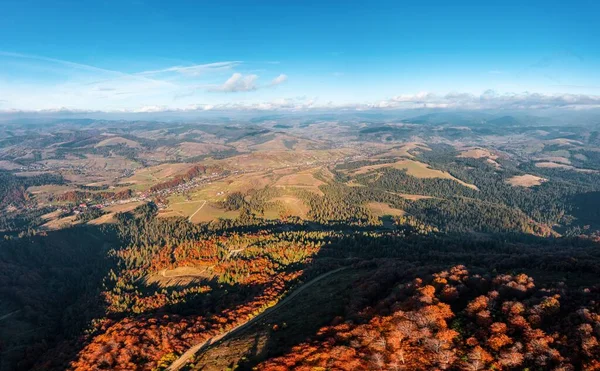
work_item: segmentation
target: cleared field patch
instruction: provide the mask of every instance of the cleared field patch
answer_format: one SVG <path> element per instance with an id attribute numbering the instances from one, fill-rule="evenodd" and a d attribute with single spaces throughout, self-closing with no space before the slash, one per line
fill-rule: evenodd
<path id="1" fill-rule="evenodd" d="M 450 174 L 446 172 L 430 168 L 428 164 L 412 160 L 401 160 L 394 163 L 388 163 L 364 166 L 348 173 L 352 175 L 366 174 L 372 171 L 384 168 L 393 168 L 402 170 L 406 170 L 407 174 L 419 178 L 437 178 L 454 180 L 464 186 L 474 189 L 478 189 L 475 185 L 464 182 L 454 177 Z"/>
<path id="2" fill-rule="evenodd" d="M 572 166 L 559 163 L 551 162 L 537 162 L 535 165 L 540 168 L 558 168 L 571 169 L 574 167 Z"/>
<path id="3" fill-rule="evenodd" d="M 54 194 L 63 193 L 67 191 L 74 190 L 74 187 L 65 185 L 47 184 L 49 185 L 35 186 L 28 187 L 27 191 L 32 194 L 36 195 L 41 194 Z"/>
<path id="4" fill-rule="evenodd" d="M 41 229 L 50 230 L 56 230 L 66 228 L 78 224 L 78 222 L 74 219 L 76 219 L 76 215 L 72 215 L 63 218 L 55 219 L 49 221 L 41 226 Z"/>
<path id="5" fill-rule="evenodd" d="M 205 200 L 194 200 L 192 201 L 188 201 L 173 203 L 169 204 L 169 209 L 174 211 L 181 216 L 190 217 L 194 213 L 195 213 L 200 206 L 205 203 Z"/>
<path id="6" fill-rule="evenodd" d="M 249 145 L 252 150 L 263 151 L 288 151 L 305 150 L 318 149 L 325 146 L 321 143 L 308 139 L 282 134 L 277 134 L 273 139 L 263 143 L 253 145 Z"/>
<path id="7" fill-rule="evenodd" d="M 121 137 L 110 137 L 108 138 L 103 140 L 95 145 L 94 147 L 112 146 L 115 145 L 124 145 L 128 147 L 136 148 L 141 147 L 139 143 L 132 140 Z"/>
<path id="8" fill-rule="evenodd" d="M 535 158 L 535 160 L 540 161 L 547 162 L 551 162 L 569 165 L 571 164 L 571 162 L 568 158 L 561 156 L 539 156 Z"/>
<path id="9" fill-rule="evenodd" d="M 220 208 L 216 205 L 205 200 L 192 200 L 194 201 L 172 202 L 169 204 L 168 208 L 159 212 L 159 217 L 170 217 L 177 216 L 189 218 L 192 223 L 209 222 L 219 218 L 230 219 L 234 219 L 239 215 L 239 211 L 229 211 Z"/>
<path id="10" fill-rule="evenodd" d="M 97 225 L 111 223 L 115 222 L 115 214 L 122 212 L 128 212 L 133 210 L 141 205 L 145 203 L 140 201 L 138 202 L 132 202 L 124 204 L 118 204 L 109 206 L 103 209 L 105 214 L 95 219 L 88 222 L 88 224 Z"/>
<path id="11" fill-rule="evenodd" d="M 193 167 L 193 164 L 183 163 L 174 163 L 172 164 L 162 164 L 137 170 L 134 175 L 122 181 L 123 183 L 144 184 L 152 185 L 161 181 L 168 179 Z"/>
<path id="12" fill-rule="evenodd" d="M 345 184 L 350 187 L 365 187 L 365 185 L 360 183 L 355 182 L 354 180 L 351 180 L 345 183 Z"/>
<path id="13" fill-rule="evenodd" d="M 398 194 L 402 197 L 409 200 L 413 201 L 417 201 L 419 200 L 433 198 L 432 196 L 419 195 L 413 194 Z"/>
<path id="14" fill-rule="evenodd" d="M 173 217 L 180 217 L 182 216 L 178 213 L 172 210 L 166 209 L 162 210 L 159 210 L 158 213 L 158 217 L 166 218 Z"/>
<path id="15" fill-rule="evenodd" d="M 498 156 L 493 154 L 489 151 L 485 149 L 481 148 L 470 148 L 463 151 L 462 151 L 458 157 L 465 158 L 476 158 L 474 159 L 483 158 L 489 158 L 494 159 L 494 160 L 498 158 Z"/>
<path id="16" fill-rule="evenodd" d="M 419 151 L 417 152 L 424 151 L 429 151 L 431 150 L 426 144 L 417 142 L 408 142 L 400 146 L 396 146 L 374 157 L 376 158 L 391 157 L 400 157 L 415 158 L 410 152 L 414 150 Z"/>
<path id="17" fill-rule="evenodd" d="M 39 162 L 50 171 L 60 171 L 64 179 L 77 184 L 86 184 L 98 182 L 105 182 L 110 185 L 116 179 L 122 176 L 124 172 L 138 169 L 142 167 L 140 163 L 122 156 L 114 154 L 108 157 L 104 157 L 99 155 L 86 154 L 84 158 L 80 158 L 68 160 L 60 159 L 50 159 Z"/>
<path id="18" fill-rule="evenodd" d="M 261 217 L 268 220 L 278 220 L 282 218 L 282 213 L 286 214 L 284 209 L 277 204 L 269 204 L 265 206 L 265 208 Z"/>
<path id="19" fill-rule="evenodd" d="M 191 142 L 183 142 L 177 146 L 175 152 L 182 156 L 189 157 L 205 155 L 215 152 L 230 150 L 233 148 L 224 145 L 216 144 L 205 143 Z"/>
<path id="20" fill-rule="evenodd" d="M 506 180 L 506 184 L 507 183 L 513 186 L 530 187 L 537 186 L 541 184 L 547 180 L 547 179 L 533 175 L 529 174 L 524 174 L 526 175 L 515 176 Z"/>
<path id="21" fill-rule="evenodd" d="M 108 213 L 110 214 L 105 214 L 99 217 L 88 222 L 88 224 L 93 225 L 98 225 L 112 223 L 116 220 L 114 218 L 115 214 L 113 213 Z"/>
<path id="22" fill-rule="evenodd" d="M 20 168 L 22 166 L 18 164 L 7 160 L 0 160 L 0 169 L 5 170 L 15 170 Z"/>
<path id="23" fill-rule="evenodd" d="M 157 285 L 160 287 L 185 286 L 207 280 L 209 280 L 214 277 L 214 273 L 212 271 L 212 267 L 207 265 L 208 266 L 186 267 L 179 267 L 172 269 L 164 269 L 157 273 L 146 276 L 143 280 L 144 284 L 149 285 Z"/>
<path id="24" fill-rule="evenodd" d="M 192 223 L 209 222 L 220 218 L 223 219 L 236 219 L 239 215 L 239 211 L 230 211 L 216 207 L 216 206 L 207 202 L 200 211 L 195 214 L 191 220 Z"/>
<path id="25" fill-rule="evenodd" d="M 290 186 L 313 186 L 317 187 L 325 183 L 315 178 L 312 173 L 299 173 L 295 174 L 285 175 L 276 182 L 277 185 Z"/>
<path id="26" fill-rule="evenodd" d="M 205 200 L 212 202 L 224 201 L 229 194 L 236 192 L 247 193 L 252 190 L 257 190 L 262 189 L 274 182 L 274 176 L 267 175 L 262 171 L 257 173 L 248 173 L 237 175 L 233 175 L 223 179 L 206 183 L 201 186 L 194 189 L 188 197 L 187 201 L 193 200 Z M 186 199 L 182 196 L 175 195 L 168 200 L 172 203 L 186 201 Z"/>
<path id="27" fill-rule="evenodd" d="M 466 148 L 456 157 L 462 158 L 485 159 L 487 163 L 491 164 L 497 168 L 501 167 L 499 163 L 496 160 L 500 157 L 487 150 L 483 148 L 475 147 L 473 148 Z"/>
<path id="28" fill-rule="evenodd" d="M 537 162 L 534 166 L 541 168 L 556 168 L 581 172 L 592 173 L 597 173 L 597 171 L 596 170 L 577 168 L 573 166 L 569 165 L 552 162 Z"/>
<path id="29" fill-rule="evenodd" d="M 296 216 L 305 219 L 310 209 L 305 205 L 303 201 L 297 197 L 293 196 L 289 196 L 285 196 L 277 197 L 271 200 L 280 204 L 284 209 L 286 213 L 292 216 Z"/>
<path id="30" fill-rule="evenodd" d="M 21 171 L 23 172 L 19 172 L 15 173 L 16 176 L 23 177 L 29 177 L 46 174 L 48 172 L 42 171 Z"/>
<path id="31" fill-rule="evenodd" d="M 41 216 L 41 219 L 49 221 L 49 220 L 53 220 L 59 218 L 63 212 L 62 210 L 55 210 L 55 211 L 45 214 Z"/>
<path id="32" fill-rule="evenodd" d="M 324 179 L 327 181 L 334 181 L 335 177 L 335 176 L 328 167 L 325 166 L 320 168 L 315 172 L 315 175 L 319 175 Z"/>
<path id="33" fill-rule="evenodd" d="M 583 145 L 585 144 L 580 141 L 574 140 L 573 139 L 561 138 L 555 138 L 557 139 L 552 139 L 545 142 L 546 143 L 552 145 L 552 144 L 565 145 L 565 146 L 572 145 L 570 146 L 577 145 Z"/>
<path id="34" fill-rule="evenodd" d="M 390 216 L 400 216 L 406 214 L 403 210 L 390 207 L 388 204 L 380 202 L 371 202 L 366 204 L 367 207 L 373 215 L 377 217 Z"/>
<path id="35" fill-rule="evenodd" d="M 308 163 L 339 160 L 353 153 L 350 149 L 333 149 L 331 150 L 281 150 L 259 151 L 218 160 L 206 161 L 207 164 L 216 164 L 229 169 L 237 169 L 247 171 L 261 171 L 285 168 L 291 166 L 305 165 Z"/>
<path id="36" fill-rule="evenodd" d="M 272 184 L 273 180 L 270 176 L 266 175 L 263 173 L 256 173 L 254 174 L 246 174 L 228 178 L 225 182 L 227 188 L 221 191 L 232 192 L 247 192 L 251 190 L 255 190 L 264 188 L 269 185 Z"/>
<path id="37" fill-rule="evenodd" d="M 115 213 L 122 212 L 128 212 L 135 209 L 136 208 L 141 205 L 145 203 L 141 201 L 137 201 L 135 202 L 131 202 L 123 204 L 117 204 L 109 206 L 103 209 L 106 212 L 111 212 Z"/>
<path id="38" fill-rule="evenodd" d="M 141 168 L 140 164 L 123 156 L 115 155 L 108 157 L 103 157 L 99 155 L 86 154 L 84 159 L 76 159 L 69 161 L 69 164 L 75 167 L 80 167 L 91 172 L 95 172 L 102 171 L 106 172 L 128 170 Z M 64 160 L 50 159 L 43 162 L 48 168 L 63 168 L 65 164 Z"/>
<path id="39" fill-rule="evenodd" d="M 293 174 L 285 175 L 283 176 L 275 182 L 275 186 L 280 187 L 287 188 L 285 187 L 303 188 L 317 193 L 322 195 L 322 193 L 318 187 L 326 183 L 314 177 L 312 170 Z"/>

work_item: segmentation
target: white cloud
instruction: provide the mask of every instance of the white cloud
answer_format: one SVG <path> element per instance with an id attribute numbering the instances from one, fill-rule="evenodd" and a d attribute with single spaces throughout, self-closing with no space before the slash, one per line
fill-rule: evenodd
<path id="1" fill-rule="evenodd" d="M 164 106 L 144 106 L 140 108 L 132 111 L 135 112 L 143 112 L 147 113 L 156 112 L 164 112 L 169 110 L 168 107 Z"/>
<path id="2" fill-rule="evenodd" d="M 412 95 L 400 95 L 377 103 L 371 106 L 377 108 L 446 108 L 469 109 L 539 109 L 562 108 L 600 108 L 600 96 L 577 94 L 545 94 L 525 92 L 521 93 L 498 93 L 492 90 L 488 90 L 479 95 L 452 92 L 444 95 L 423 92 Z"/>
<path id="3" fill-rule="evenodd" d="M 222 85 L 216 86 L 209 88 L 209 91 L 216 92 L 245 92 L 252 91 L 257 89 L 256 83 L 258 76 L 254 74 L 246 75 L 241 74 L 236 72 Z"/>
<path id="4" fill-rule="evenodd" d="M 230 70 L 242 64 L 242 61 L 227 61 L 223 62 L 218 62 L 206 64 L 200 64 L 189 66 L 177 66 L 169 67 L 164 69 L 145 71 L 138 73 L 140 75 L 156 75 L 168 73 L 175 73 L 188 76 L 200 76 L 204 74 L 215 72 L 219 71 Z"/>
<path id="5" fill-rule="evenodd" d="M 273 79 L 271 83 L 271 86 L 273 86 L 281 84 L 288 80 L 288 76 L 284 74 L 280 74 L 280 75 Z"/>
<path id="6" fill-rule="evenodd" d="M 258 75 L 254 74 L 249 74 L 245 75 L 236 72 L 221 85 L 217 85 L 209 86 L 208 91 L 211 92 L 247 92 L 268 87 L 276 86 L 286 82 L 288 78 L 286 74 L 281 74 L 273 79 L 268 85 L 258 85 Z"/>

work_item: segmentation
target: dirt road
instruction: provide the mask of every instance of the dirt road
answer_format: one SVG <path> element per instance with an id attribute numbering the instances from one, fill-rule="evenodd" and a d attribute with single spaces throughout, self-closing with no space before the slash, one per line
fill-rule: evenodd
<path id="1" fill-rule="evenodd" d="M 189 217 L 189 221 L 192 222 L 193 217 L 205 206 L 206 202 L 207 201 L 203 201 L 202 205 Z"/>
<path id="2" fill-rule="evenodd" d="M 227 337 L 243 330 L 258 321 L 262 320 L 267 316 L 279 310 L 300 293 L 307 289 L 314 284 L 331 275 L 349 268 L 347 267 L 342 267 L 328 272 L 321 275 L 306 283 L 285 298 L 273 307 L 267 309 L 262 313 L 246 322 L 236 326 L 229 330 L 221 334 L 211 338 L 190 348 L 169 366 L 166 370 L 169 371 L 178 371 L 192 356 L 201 351 L 205 351 L 211 346 L 223 340 Z"/>

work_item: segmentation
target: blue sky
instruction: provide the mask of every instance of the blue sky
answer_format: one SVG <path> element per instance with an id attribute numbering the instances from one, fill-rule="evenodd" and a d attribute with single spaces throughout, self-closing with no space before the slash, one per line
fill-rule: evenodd
<path id="1" fill-rule="evenodd" d="M 78 110 L 132 111 L 141 110 L 236 108 L 303 109 L 317 107 L 352 107 L 356 108 L 417 106 L 483 108 L 505 104 L 543 106 L 555 105 L 584 107 L 600 105 L 600 27 L 597 20 L 600 9 L 597 1 L 424 1 L 405 4 L 401 1 L 113 1 L 55 1 L 1 0 L 0 5 L 0 110 L 39 110 L 64 108 Z"/>

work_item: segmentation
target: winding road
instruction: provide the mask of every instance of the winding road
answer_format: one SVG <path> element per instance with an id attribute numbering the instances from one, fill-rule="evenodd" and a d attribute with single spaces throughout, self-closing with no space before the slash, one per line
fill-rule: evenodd
<path id="1" fill-rule="evenodd" d="M 292 299 L 311 286 L 325 278 L 336 273 L 349 268 L 350 267 L 342 267 L 323 274 L 306 283 L 293 292 L 273 307 L 267 309 L 260 314 L 244 323 L 240 324 L 221 334 L 213 337 L 201 343 L 194 345 L 185 352 L 166 369 L 166 371 L 177 371 L 194 355 L 199 352 L 207 350 L 210 346 L 214 345 L 223 340 L 227 337 L 243 330 L 258 321 L 277 311 L 291 301 Z"/>
<path id="2" fill-rule="evenodd" d="M 16 310 L 14 311 L 4 315 L 0 316 L 0 321 L 6 319 L 15 314 L 19 313 L 22 310 Z"/>

